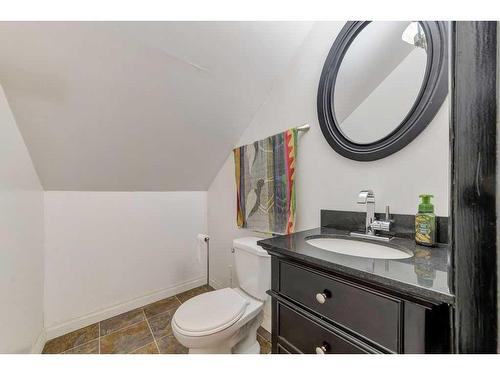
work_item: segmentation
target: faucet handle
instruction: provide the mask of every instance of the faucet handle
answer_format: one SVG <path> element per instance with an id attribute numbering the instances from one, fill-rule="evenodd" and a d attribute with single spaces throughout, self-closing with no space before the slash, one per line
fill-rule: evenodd
<path id="1" fill-rule="evenodd" d="M 362 190 L 358 195 L 357 203 L 360 204 L 373 203 L 375 202 L 375 198 L 374 194 L 372 190 Z"/>
<path id="2" fill-rule="evenodd" d="M 385 221 L 390 221 L 390 209 L 389 205 L 386 205 L 385 212 Z"/>

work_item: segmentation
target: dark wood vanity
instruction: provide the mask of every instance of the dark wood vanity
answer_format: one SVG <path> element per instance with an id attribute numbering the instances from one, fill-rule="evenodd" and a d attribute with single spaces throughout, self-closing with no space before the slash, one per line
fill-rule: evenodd
<path id="1" fill-rule="evenodd" d="M 451 345 L 450 324 L 450 307 L 446 304 L 438 304 L 427 301 L 406 298 L 382 289 L 350 279 L 279 256 L 272 256 L 272 312 L 273 320 L 272 339 L 273 353 L 334 353 L 338 354 L 361 353 L 449 353 Z M 325 297 L 317 299 L 318 293 Z"/>
<path id="2" fill-rule="evenodd" d="M 272 286 L 268 293 L 272 298 L 272 352 L 277 354 L 298 353 L 312 354 L 403 353 L 452 353 L 452 320 L 453 296 L 447 292 L 447 281 L 448 251 L 446 246 L 424 250 L 407 239 L 394 239 L 398 246 L 405 244 L 416 255 L 408 260 L 352 259 L 357 257 L 336 254 L 319 249 L 307 244 L 306 240 L 312 236 L 342 236 L 345 231 L 323 227 L 317 229 L 269 239 L 258 242 L 272 255 Z M 429 276 L 424 287 L 413 281 L 423 274 Z M 419 258 L 422 251 L 426 251 L 424 267 Z"/>

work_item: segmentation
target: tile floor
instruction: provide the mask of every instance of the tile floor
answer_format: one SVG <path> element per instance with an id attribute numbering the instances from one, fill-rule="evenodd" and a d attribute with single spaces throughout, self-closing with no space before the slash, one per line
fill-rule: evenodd
<path id="1" fill-rule="evenodd" d="M 186 354 L 188 350 L 178 342 L 173 335 L 170 323 L 172 317 L 177 308 L 184 302 L 190 298 L 213 289 L 205 285 L 156 302 L 88 326 L 48 341 L 43 350 L 43 354 L 113 354 L 117 353 L 126 354 Z M 260 344 L 262 354 L 267 354 L 271 352 L 270 333 L 260 327 L 257 338 Z"/>

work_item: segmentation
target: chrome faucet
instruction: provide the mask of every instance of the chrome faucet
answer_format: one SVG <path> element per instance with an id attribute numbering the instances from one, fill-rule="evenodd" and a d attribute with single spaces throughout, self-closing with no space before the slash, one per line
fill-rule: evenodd
<path id="1" fill-rule="evenodd" d="M 374 231 L 371 224 L 375 221 L 375 198 L 374 194 L 372 190 L 364 190 L 359 193 L 357 203 L 360 204 L 366 204 L 366 216 L 365 233 L 368 235 L 375 235 Z"/>
<path id="2" fill-rule="evenodd" d="M 357 204 L 366 204 L 366 212 L 365 233 L 350 232 L 350 235 L 356 237 L 379 240 L 382 241 L 388 241 L 393 237 L 388 237 L 377 235 L 377 232 L 380 231 L 389 232 L 391 225 L 393 221 L 390 218 L 390 214 L 389 207 L 390 206 L 386 205 L 385 220 L 376 220 L 375 215 L 375 196 L 372 190 L 363 190 L 358 194 Z"/>

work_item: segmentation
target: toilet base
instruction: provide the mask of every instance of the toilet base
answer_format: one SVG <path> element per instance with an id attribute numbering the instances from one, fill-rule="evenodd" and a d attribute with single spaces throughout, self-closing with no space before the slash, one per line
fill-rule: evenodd
<path id="1" fill-rule="evenodd" d="M 247 347 L 246 348 L 244 351 L 233 351 L 233 354 L 260 354 L 260 346 L 259 342 L 255 339 L 253 343 Z"/>
<path id="2" fill-rule="evenodd" d="M 189 354 L 231 354 L 231 349 L 230 347 L 220 346 L 222 347 L 218 347 L 198 348 L 190 348 L 189 350 Z"/>
<path id="3" fill-rule="evenodd" d="M 246 327 L 242 327 L 237 334 L 220 345 L 201 348 L 189 348 L 189 354 L 260 354 L 260 345 L 257 339 L 257 331 L 263 320 L 263 310 L 253 320 L 248 323 Z M 242 338 L 242 334 L 244 334 Z"/>
<path id="4" fill-rule="evenodd" d="M 259 327 L 263 321 L 263 311 L 261 311 L 257 317 L 249 323 L 248 331 L 246 336 L 234 346 L 232 352 L 235 354 L 260 354 L 260 345 L 257 340 L 257 331 Z"/>

